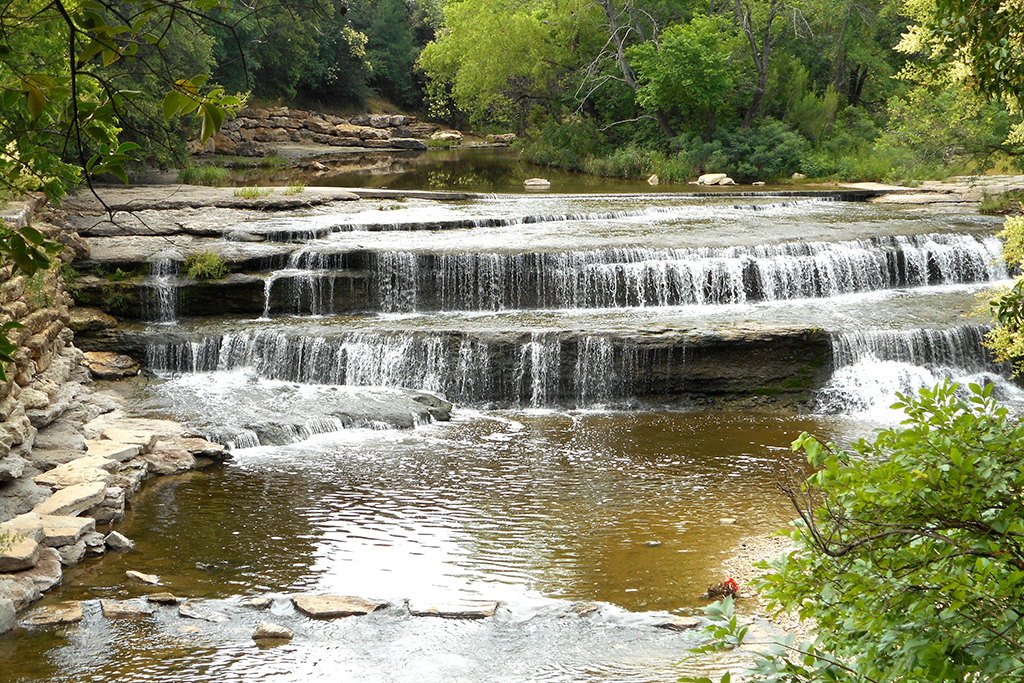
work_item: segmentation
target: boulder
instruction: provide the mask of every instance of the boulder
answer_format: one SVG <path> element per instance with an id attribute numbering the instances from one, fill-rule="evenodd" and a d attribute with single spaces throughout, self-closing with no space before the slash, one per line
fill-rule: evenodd
<path id="1" fill-rule="evenodd" d="M 258 597 L 254 597 L 244 598 L 238 603 L 242 606 L 257 609 L 267 609 L 273 604 L 273 600 L 269 597 L 262 596 Z"/>
<path id="2" fill-rule="evenodd" d="M 660 184 L 660 179 L 657 174 L 653 174 L 647 178 L 647 183 L 652 186 L 656 186 Z"/>
<path id="3" fill-rule="evenodd" d="M 16 611 L 20 611 L 41 598 L 42 592 L 31 579 L 23 577 L 18 574 L 0 575 L 0 602 L 7 600 L 11 601 Z"/>
<path id="4" fill-rule="evenodd" d="M 77 306 L 69 310 L 70 316 L 69 327 L 76 333 L 91 331 L 97 331 L 115 328 L 118 324 L 117 319 L 97 308 L 83 307 Z"/>
<path id="5" fill-rule="evenodd" d="M 418 150 L 428 150 L 428 145 L 421 140 L 413 138 L 390 138 L 390 146 L 397 149 Z"/>
<path id="6" fill-rule="evenodd" d="M 671 617 L 654 625 L 655 627 L 675 631 L 687 631 L 699 628 L 702 624 L 700 619 L 693 617 Z"/>
<path id="7" fill-rule="evenodd" d="M 149 464 L 149 470 L 155 474 L 162 475 L 180 474 L 194 469 L 196 465 L 195 457 L 185 449 L 175 448 L 166 448 L 161 446 L 155 450 L 144 455 L 143 460 Z"/>
<path id="8" fill-rule="evenodd" d="M 124 518 L 126 497 L 125 494 L 125 489 L 120 486 L 108 486 L 103 501 L 89 509 L 85 511 L 84 515 L 94 518 L 98 523 L 119 522 Z"/>
<path id="9" fill-rule="evenodd" d="M 698 177 L 697 182 L 698 185 L 717 185 L 722 180 L 728 177 L 727 174 L 721 173 L 707 173 L 709 174 L 704 174 Z"/>
<path id="10" fill-rule="evenodd" d="M 462 133 L 456 130 L 452 130 L 441 130 L 434 133 L 430 136 L 430 139 L 447 142 L 460 143 L 463 139 Z"/>
<path id="11" fill-rule="evenodd" d="M 100 605 L 103 616 L 109 619 L 134 618 L 143 618 L 152 616 L 155 612 L 154 608 L 148 606 L 134 601 L 124 601 L 108 599 L 100 599 Z"/>
<path id="12" fill-rule="evenodd" d="M 4 573 L 13 572 L 18 572 L 35 567 L 40 558 L 41 547 L 36 540 L 15 535 L 12 542 L 0 554 L 0 572 Z"/>
<path id="13" fill-rule="evenodd" d="M 107 485 L 98 481 L 85 484 L 80 484 L 61 489 L 36 506 L 32 511 L 40 515 L 75 516 L 81 513 L 105 499 Z"/>
<path id="14" fill-rule="evenodd" d="M 0 459 L 0 483 L 14 480 L 20 478 L 23 474 L 28 461 L 16 454 L 14 455 L 9 455 Z"/>
<path id="15" fill-rule="evenodd" d="M 727 177 L 718 181 L 717 185 L 722 186 L 731 186 L 736 185 L 735 181 L 731 178 Z"/>
<path id="16" fill-rule="evenodd" d="M 44 519 L 37 514 L 29 512 L 19 515 L 7 521 L 0 525 L 0 534 L 6 533 L 12 536 L 19 536 L 33 540 L 42 543 L 45 537 L 45 526 Z"/>
<path id="17" fill-rule="evenodd" d="M 257 626 L 252 635 L 252 640 L 268 640 L 272 639 L 281 640 L 289 640 L 294 637 L 294 633 L 289 629 L 285 627 L 268 622 L 260 622 Z"/>
<path id="18" fill-rule="evenodd" d="M 56 605 L 48 605 L 34 609 L 21 620 L 22 626 L 56 626 L 81 622 L 84 617 L 82 605 L 78 600 L 68 603 Z"/>
<path id="19" fill-rule="evenodd" d="M 84 365 L 88 368 L 94 378 L 108 380 L 120 379 L 138 375 L 141 366 L 128 356 L 111 352 L 99 351 L 91 351 L 85 353 Z"/>
<path id="20" fill-rule="evenodd" d="M 807 176 L 802 173 L 796 172 L 792 174 L 791 179 L 794 180 L 805 180 Z"/>
<path id="21" fill-rule="evenodd" d="M 129 444 L 108 440 L 85 440 L 87 455 L 93 455 L 115 460 L 122 463 L 139 455 L 143 447 L 139 444 Z"/>
<path id="22" fill-rule="evenodd" d="M 63 546 L 58 549 L 62 566 L 74 566 L 81 562 L 84 558 L 86 554 L 86 543 L 82 540 L 72 544 Z"/>
<path id="23" fill-rule="evenodd" d="M 552 185 L 549 180 L 541 178 L 532 178 L 525 180 L 523 184 L 525 188 L 532 188 L 539 189 L 548 188 Z"/>
<path id="24" fill-rule="evenodd" d="M 155 445 L 160 436 L 157 432 L 139 428 L 131 429 L 125 428 L 111 427 L 103 430 L 102 434 L 103 438 L 123 444 L 138 445 L 143 454 L 148 453 Z"/>
<path id="25" fill-rule="evenodd" d="M 39 551 L 39 557 L 34 567 L 23 571 L 11 574 L 11 577 L 30 580 L 40 592 L 45 592 L 60 584 L 63 572 L 59 554 L 57 550 L 52 548 L 41 547 Z"/>
<path id="26" fill-rule="evenodd" d="M 97 532 L 94 531 L 85 533 L 81 539 L 86 545 L 86 554 L 89 556 L 96 556 L 103 555 L 106 550 L 105 537 Z"/>
<path id="27" fill-rule="evenodd" d="M 146 596 L 147 601 L 155 604 L 164 605 L 176 605 L 184 601 L 184 599 L 175 596 L 168 592 L 159 592 L 161 593 L 156 593 Z"/>
<path id="28" fill-rule="evenodd" d="M 386 605 L 385 602 L 372 601 L 350 596 L 311 596 L 301 595 L 291 598 L 295 606 L 300 612 L 312 617 L 328 619 L 367 614 Z"/>

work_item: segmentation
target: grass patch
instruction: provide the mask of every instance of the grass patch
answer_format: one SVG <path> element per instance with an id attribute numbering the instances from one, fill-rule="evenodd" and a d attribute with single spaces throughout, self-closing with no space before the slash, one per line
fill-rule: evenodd
<path id="1" fill-rule="evenodd" d="M 288 185 L 284 191 L 284 196 L 292 196 L 301 193 L 305 191 L 306 187 L 305 183 L 297 181 L 293 181 Z"/>
<path id="2" fill-rule="evenodd" d="M 240 188 L 234 190 L 234 196 L 249 199 L 255 199 L 269 195 L 274 191 L 271 189 L 263 189 L 253 186 L 248 186 Z"/>
<path id="3" fill-rule="evenodd" d="M 179 183 L 195 185 L 214 186 L 223 186 L 227 184 L 231 177 L 231 172 L 227 169 L 218 166 L 204 165 L 184 168 L 179 172 L 178 179 Z"/>
<path id="4" fill-rule="evenodd" d="M 291 164 L 287 158 L 277 155 L 269 155 L 259 159 L 256 163 L 256 168 L 273 169 L 287 168 Z"/>
<path id="5" fill-rule="evenodd" d="M 184 265 L 187 277 L 194 279 L 222 279 L 228 275 L 228 267 L 222 258 L 210 250 L 191 254 L 185 260 Z"/>

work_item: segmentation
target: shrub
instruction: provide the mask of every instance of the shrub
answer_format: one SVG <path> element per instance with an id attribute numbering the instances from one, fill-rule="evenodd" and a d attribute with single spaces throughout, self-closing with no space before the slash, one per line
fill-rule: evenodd
<path id="1" fill-rule="evenodd" d="M 186 258 L 184 264 L 186 275 L 193 279 L 222 279 L 228 275 L 228 267 L 221 257 L 210 251 L 191 253 Z"/>

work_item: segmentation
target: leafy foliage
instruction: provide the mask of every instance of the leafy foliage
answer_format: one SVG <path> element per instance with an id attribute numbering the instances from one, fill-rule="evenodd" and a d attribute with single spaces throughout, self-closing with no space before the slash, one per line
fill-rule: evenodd
<path id="1" fill-rule="evenodd" d="M 229 270 L 222 258 L 212 251 L 205 251 L 189 254 L 186 258 L 184 264 L 186 275 L 193 279 L 222 279 L 228 275 Z"/>

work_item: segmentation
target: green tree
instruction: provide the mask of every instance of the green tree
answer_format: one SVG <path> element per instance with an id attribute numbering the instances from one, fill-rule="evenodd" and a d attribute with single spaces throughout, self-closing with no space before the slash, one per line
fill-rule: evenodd
<path id="1" fill-rule="evenodd" d="M 901 396 L 899 405 L 908 416 L 900 428 L 883 430 L 872 443 L 861 440 L 847 452 L 803 434 L 792 447 L 804 451 L 817 472 L 801 484 L 783 484 L 801 517 L 789 533 L 796 550 L 771 563 L 759 587 L 772 605 L 815 621 L 815 642 L 798 645 L 789 637 L 756 663 L 757 680 L 931 683 L 985 681 L 1024 682 L 1024 428 L 990 396 L 992 387 L 971 386 L 968 394 L 950 382 L 913 397 Z"/>
<path id="2" fill-rule="evenodd" d="M 732 27 L 721 17 L 696 16 L 690 22 L 672 25 L 662 32 L 657 43 L 649 41 L 628 49 L 626 53 L 637 73 L 637 102 L 647 110 L 679 113 L 691 123 L 703 124 L 710 141 L 718 114 L 730 106 L 735 84 L 731 61 L 737 45 Z"/>

